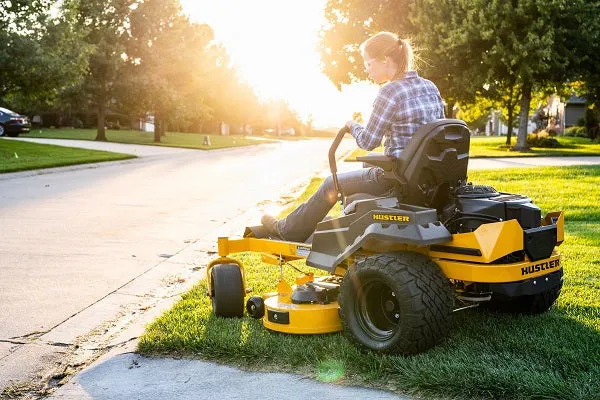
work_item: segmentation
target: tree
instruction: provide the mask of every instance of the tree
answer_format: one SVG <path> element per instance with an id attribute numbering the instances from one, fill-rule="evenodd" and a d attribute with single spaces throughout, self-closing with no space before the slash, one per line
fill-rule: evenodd
<path id="1" fill-rule="evenodd" d="M 437 22 L 435 30 L 422 30 L 420 36 L 437 53 L 450 60 L 443 63 L 443 59 L 437 59 L 448 70 L 448 74 L 462 90 L 479 92 L 505 108 L 508 122 L 507 144 L 511 143 L 513 122 L 516 117 L 516 110 L 520 109 L 518 149 L 526 149 L 526 131 L 532 91 L 534 86 L 541 87 L 560 75 L 557 50 L 555 44 L 554 10 L 562 4 L 562 0 L 553 1 L 531 0 L 508 1 L 498 0 L 465 0 L 457 2 L 451 1 L 448 8 L 452 13 L 449 23 Z M 415 14 L 423 26 L 426 20 L 443 21 L 443 17 L 432 0 L 419 1 Z M 440 45 L 436 47 L 436 37 L 440 38 Z M 487 90 L 479 91 L 484 84 Z"/>
<path id="2" fill-rule="evenodd" d="M 128 92 L 135 94 L 135 100 L 137 110 L 150 111 L 154 116 L 155 125 L 154 142 L 160 142 L 160 137 L 165 134 L 167 121 L 191 121 L 196 116 L 208 117 L 211 111 L 207 104 L 207 83 L 209 74 L 216 66 L 208 51 L 208 46 L 213 37 L 213 31 L 209 26 L 191 23 L 183 13 L 178 0 L 156 0 L 143 2 L 132 12 L 130 34 L 127 42 L 126 55 L 130 87 Z"/>
<path id="3" fill-rule="evenodd" d="M 322 67 L 324 72 L 339 89 L 342 85 L 367 78 L 359 48 L 360 44 L 372 34 L 382 30 L 392 30 L 403 36 L 411 33 L 415 30 L 409 19 L 410 0 L 377 1 L 361 0 L 328 0 L 325 9 L 325 16 L 328 22 L 320 33 Z"/>
<path id="4" fill-rule="evenodd" d="M 211 83 L 207 89 L 209 96 L 208 103 L 212 109 L 212 122 L 218 127 L 221 123 L 225 123 L 236 126 L 245 126 L 246 124 L 257 125 L 263 125 L 261 106 L 257 97 L 253 89 L 239 77 L 237 70 L 232 66 L 229 56 L 222 45 L 218 44 L 211 46 L 210 51 L 211 56 L 218 68 L 214 68 L 210 74 L 210 81 Z"/>
<path id="5" fill-rule="evenodd" d="M 526 149 L 526 130 L 532 92 L 557 86 L 585 71 L 598 69 L 589 62 L 594 52 L 599 32 L 597 20 L 598 2 L 553 0 L 416 0 L 407 10 L 407 2 L 400 0 L 383 1 L 332 0 L 327 3 L 326 13 L 329 23 L 322 37 L 322 55 L 325 73 L 338 84 L 358 75 L 355 71 L 359 68 L 356 47 L 369 33 L 384 30 L 413 35 L 416 43 L 423 46 L 423 75 L 435 81 L 449 106 L 456 101 L 470 103 L 478 92 L 503 103 L 511 120 L 515 117 L 515 109 L 520 108 L 518 150 Z M 382 12 L 372 12 L 395 8 L 401 17 L 394 19 Z M 492 89 L 486 93 L 480 90 L 484 85 Z M 513 132 L 509 122 L 509 135 Z"/>
<path id="6" fill-rule="evenodd" d="M 26 112 L 31 112 L 54 102 L 62 89 L 80 79 L 85 70 L 87 49 L 74 29 L 72 15 L 64 13 L 56 17 L 50 16 L 51 1 L 35 1 L 31 0 L 9 1 L 2 0 L 0 4 L 0 73 L 0 103 L 7 102 Z"/>
<path id="7" fill-rule="evenodd" d="M 95 140 L 106 141 L 105 122 L 108 105 L 114 101 L 116 83 L 119 78 L 119 73 L 124 65 L 124 40 L 126 36 L 131 11 L 137 7 L 139 0 L 63 0 L 63 8 L 73 14 L 76 21 L 78 30 L 82 33 L 83 40 L 89 48 L 87 76 L 80 87 L 88 99 L 85 105 L 95 107 L 97 116 L 97 135 Z"/>

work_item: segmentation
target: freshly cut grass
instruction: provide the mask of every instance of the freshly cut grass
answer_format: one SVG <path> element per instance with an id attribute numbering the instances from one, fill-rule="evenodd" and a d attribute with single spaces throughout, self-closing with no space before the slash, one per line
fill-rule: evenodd
<path id="1" fill-rule="evenodd" d="M 161 138 L 161 143 L 154 143 L 154 133 L 134 130 L 106 130 L 106 137 L 110 142 L 162 146 L 170 147 L 193 148 L 207 150 L 235 147 L 259 144 L 273 141 L 273 140 L 260 137 L 249 137 L 233 135 L 227 136 L 204 134 L 169 132 Z M 96 136 L 96 130 L 92 129 L 43 129 L 30 132 L 25 137 L 63 139 L 90 140 L 95 140 Z M 204 143 L 207 136 L 210 140 L 210 146 Z"/>
<path id="2" fill-rule="evenodd" d="M 562 147 L 558 148 L 533 148 L 527 152 L 521 152 L 511 151 L 506 144 L 506 137 L 495 137 L 475 136 L 471 138 L 469 154 L 471 158 L 486 157 L 528 157 L 551 156 L 600 156 L 600 143 L 593 143 L 590 139 L 577 137 L 558 137 L 557 139 Z M 356 149 L 351 155 L 346 158 L 346 161 L 355 161 L 357 156 L 365 155 L 370 152 L 360 149 Z M 383 152 L 383 147 L 378 147 L 372 152 Z M 512 138 L 512 145 L 516 144 L 516 139 Z"/>
<path id="3" fill-rule="evenodd" d="M 80 164 L 129 159 L 136 156 L 124 154 L 93 150 L 72 148 L 60 146 L 46 145 L 34 143 L 0 139 L 0 173 L 15 172 L 20 171 Z"/>
<path id="4" fill-rule="evenodd" d="M 384 355 L 356 348 L 340 334 L 316 335 L 289 335 L 266 331 L 259 321 L 246 317 L 239 319 L 222 319 L 212 315 L 211 305 L 206 293 L 206 284 L 203 280 L 169 311 L 148 326 L 140 341 L 138 350 L 144 354 L 185 356 L 215 360 L 253 370 L 297 372 L 324 381 L 378 388 L 409 395 L 440 399 L 600 399 L 600 261 L 600 166 L 587 167 L 541 168 L 473 171 L 469 179 L 475 183 L 492 185 L 500 191 L 528 194 L 545 211 L 564 210 L 566 214 L 566 241 L 560 246 L 565 276 L 563 291 L 556 303 L 548 312 L 538 316 L 511 316 L 472 309 L 454 314 L 450 336 L 443 344 L 424 353 L 410 357 Z M 258 254 L 240 253 L 235 256 L 246 266 L 248 284 L 258 294 L 273 291 L 279 277 L 279 267 L 261 263 Z M 284 266 L 283 270 L 288 280 L 297 273 Z M 300 269 L 307 268 L 299 262 Z"/>

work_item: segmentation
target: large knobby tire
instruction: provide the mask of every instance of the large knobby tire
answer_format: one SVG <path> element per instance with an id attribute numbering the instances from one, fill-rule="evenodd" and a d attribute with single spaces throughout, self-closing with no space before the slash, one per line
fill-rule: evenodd
<path id="1" fill-rule="evenodd" d="M 351 340 L 362 346 L 376 351 L 393 354 L 415 354 L 426 350 L 441 342 L 448 333 L 453 306 L 453 293 L 449 281 L 444 275 L 437 264 L 425 256 L 417 253 L 405 252 L 376 255 L 363 259 L 350 268 L 345 275 L 341 286 L 339 299 L 341 320 L 344 332 Z"/>
<path id="2" fill-rule="evenodd" d="M 225 317 L 242 317 L 244 309 L 244 294 L 242 276 L 241 271 L 239 266 L 235 264 L 220 264 L 215 266 L 211 270 L 211 287 L 212 291 L 211 295 L 213 311 L 216 316 Z"/>
<path id="3" fill-rule="evenodd" d="M 558 284 L 546 291 L 535 295 L 525 295 L 514 297 L 510 297 L 497 293 L 493 293 L 490 301 L 483 304 L 484 308 L 497 312 L 515 314 L 536 315 L 547 311 L 554 303 L 559 296 L 562 288 L 562 279 Z"/>

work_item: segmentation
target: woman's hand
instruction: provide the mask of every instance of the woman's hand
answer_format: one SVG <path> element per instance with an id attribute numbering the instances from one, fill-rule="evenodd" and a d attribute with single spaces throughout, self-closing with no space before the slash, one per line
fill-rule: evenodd
<path id="1" fill-rule="evenodd" d="M 350 121 L 347 121 L 345 125 L 347 128 L 351 129 L 352 126 L 355 122 L 352 120 L 348 120 Z"/>

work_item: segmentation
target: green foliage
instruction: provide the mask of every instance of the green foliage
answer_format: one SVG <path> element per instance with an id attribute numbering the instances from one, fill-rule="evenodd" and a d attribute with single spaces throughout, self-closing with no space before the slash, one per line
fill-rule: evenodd
<path id="1" fill-rule="evenodd" d="M 574 126 L 565 129 L 565 136 L 578 137 L 587 137 L 587 133 L 586 130 L 584 126 Z"/>
<path id="2" fill-rule="evenodd" d="M 491 112 L 496 106 L 492 100 L 484 97 L 477 97 L 473 103 L 460 104 L 459 110 L 456 117 L 466 122 L 471 129 L 478 129 L 480 133 L 485 131 L 486 125 Z"/>
<path id="3" fill-rule="evenodd" d="M 517 1 L 491 0 L 423 0 L 412 2 L 409 8 L 403 0 L 389 1 L 380 0 L 367 2 L 355 1 L 328 1 L 325 14 L 330 24 L 325 28 L 322 40 L 322 58 L 325 64 L 324 72 L 337 84 L 346 82 L 352 78 L 363 78 L 361 59 L 355 47 L 369 35 L 379 30 L 387 30 L 411 36 L 419 49 L 423 74 L 436 82 L 447 103 L 472 104 L 476 97 L 489 99 L 502 108 L 509 125 L 509 141 L 514 121 L 520 113 L 519 142 L 524 145 L 532 91 L 563 91 L 565 82 L 575 80 L 582 75 L 597 71 L 598 45 L 600 23 L 596 17 L 600 2 L 552 0 L 527 0 Z M 391 13 L 393 6 L 399 11 Z"/>
<path id="4" fill-rule="evenodd" d="M 125 75 L 119 80 L 120 88 L 119 97 L 127 109 L 142 116 L 147 111 L 155 116 L 155 140 L 159 142 L 166 129 L 167 123 L 179 122 L 186 125 L 195 114 L 206 118 L 210 113 L 210 108 L 206 104 L 206 82 L 209 68 L 215 64 L 215 60 L 208 57 L 208 45 L 213 38 L 213 31 L 209 26 L 191 23 L 183 13 L 179 1 L 173 0 L 159 0 L 140 3 L 130 14 L 131 33 L 124 39 L 124 45 L 127 56 L 123 69 Z"/>
<path id="5" fill-rule="evenodd" d="M 22 1 L 0 1 L 0 75 L 0 104 L 6 103 L 11 107 L 23 113 L 28 113 L 53 103 L 62 89 L 78 81 L 84 72 L 86 65 L 87 48 L 73 27 L 72 15 L 68 13 L 55 17 L 51 16 L 49 11 L 54 2 L 20 0 Z"/>
<path id="6" fill-rule="evenodd" d="M 547 131 L 543 130 L 535 133 L 528 134 L 527 138 L 527 142 L 528 146 L 532 147 L 547 148 L 557 148 L 561 146 L 557 139 L 553 137 L 551 133 Z"/>

